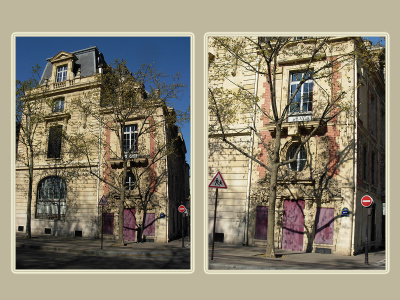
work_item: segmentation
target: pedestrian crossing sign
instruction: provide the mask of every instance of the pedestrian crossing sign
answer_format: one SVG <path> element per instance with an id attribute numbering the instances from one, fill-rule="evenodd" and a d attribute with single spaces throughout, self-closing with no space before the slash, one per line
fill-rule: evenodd
<path id="1" fill-rule="evenodd" d="M 105 195 L 103 195 L 100 200 L 98 204 L 99 205 L 108 205 L 108 203 L 106 199 Z"/>
<path id="2" fill-rule="evenodd" d="M 216 174 L 210 183 L 209 186 L 209 188 L 222 188 L 227 189 L 227 186 L 220 172 L 218 170 Z"/>

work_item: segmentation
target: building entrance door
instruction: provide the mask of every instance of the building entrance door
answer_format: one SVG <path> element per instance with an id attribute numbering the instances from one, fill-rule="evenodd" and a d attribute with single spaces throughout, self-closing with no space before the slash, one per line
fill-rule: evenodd
<path id="1" fill-rule="evenodd" d="M 303 249 L 304 220 L 304 214 L 305 200 L 285 200 L 284 203 L 283 231 L 282 234 L 282 249 L 287 249 L 297 251 L 302 251 Z"/>
<path id="2" fill-rule="evenodd" d="M 135 209 L 129 208 L 125 209 L 124 210 L 124 218 L 123 233 L 124 241 L 135 241 L 136 233 L 136 224 L 135 213 Z"/>

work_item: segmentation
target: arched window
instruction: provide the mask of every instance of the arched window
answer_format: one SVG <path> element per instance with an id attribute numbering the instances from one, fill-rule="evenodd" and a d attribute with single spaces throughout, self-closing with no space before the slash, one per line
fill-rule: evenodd
<path id="1" fill-rule="evenodd" d="M 304 169 L 306 162 L 307 156 L 306 151 L 303 145 L 301 145 L 300 148 L 299 152 L 297 153 L 296 160 L 290 163 L 289 165 L 291 170 L 294 171 L 301 171 Z M 288 154 L 288 158 L 291 159 L 294 157 L 296 150 L 297 152 L 298 145 L 294 145 L 289 149 Z"/>
<path id="2" fill-rule="evenodd" d="M 45 178 L 39 182 L 37 190 L 36 214 L 36 218 L 60 219 L 65 217 L 66 209 L 66 194 L 67 190 L 65 181 L 61 178 L 57 176 L 51 176 Z"/>
<path id="3" fill-rule="evenodd" d="M 128 172 L 126 178 L 126 186 L 125 184 L 126 190 L 133 190 L 135 187 L 135 177 L 132 172 Z"/>

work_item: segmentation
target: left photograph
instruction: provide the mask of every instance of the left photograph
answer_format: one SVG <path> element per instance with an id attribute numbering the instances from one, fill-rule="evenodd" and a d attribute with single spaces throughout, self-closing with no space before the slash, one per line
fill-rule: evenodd
<path id="1" fill-rule="evenodd" d="M 61 37 L 16 35 L 13 35 L 15 51 L 15 121 L 15 169 L 14 211 L 15 251 L 14 271 L 45 270 L 180 270 L 192 271 L 191 258 L 190 159 L 191 45 L 193 36 L 65 36 Z"/>

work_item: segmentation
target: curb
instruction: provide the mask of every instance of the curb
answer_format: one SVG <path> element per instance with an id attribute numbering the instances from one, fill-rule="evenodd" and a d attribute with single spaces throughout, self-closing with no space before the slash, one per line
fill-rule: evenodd
<path id="1" fill-rule="evenodd" d="M 219 270 L 217 271 L 224 270 L 252 270 L 250 271 L 257 270 L 284 270 L 281 268 L 273 267 L 269 267 L 265 266 L 263 267 L 256 266 L 240 265 L 236 264 L 236 265 L 225 264 L 213 263 L 215 264 L 210 264 L 208 269 L 211 270 Z"/>

